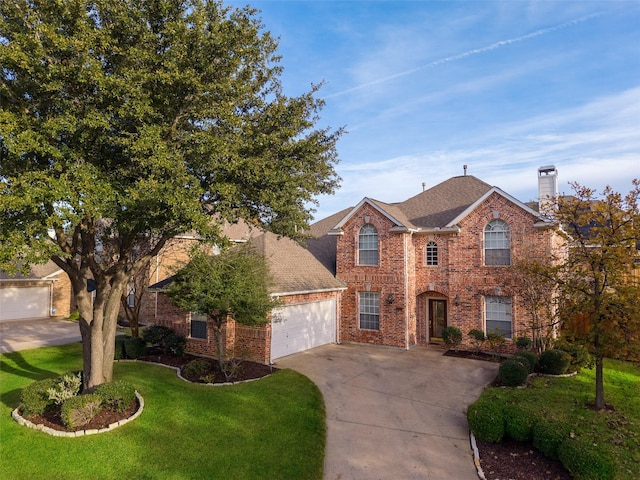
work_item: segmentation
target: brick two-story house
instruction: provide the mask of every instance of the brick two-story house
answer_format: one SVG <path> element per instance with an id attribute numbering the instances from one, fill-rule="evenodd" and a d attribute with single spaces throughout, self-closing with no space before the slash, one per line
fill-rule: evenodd
<path id="1" fill-rule="evenodd" d="M 316 224 L 312 231 L 316 238 L 309 247 L 349 287 L 342 293 L 339 323 L 339 341 L 355 342 L 408 348 L 440 341 L 442 329 L 450 324 L 463 331 L 464 343 L 468 343 L 467 333 L 472 329 L 501 332 L 507 339 L 528 334 L 529 317 L 510 276 L 511 265 L 519 258 L 527 258 L 554 247 L 553 224 L 533 209 L 502 190 L 469 175 L 465 175 L 451 178 L 403 202 L 390 204 L 366 197 L 355 206 Z M 553 166 L 539 169 L 539 195 L 543 200 L 557 191 L 557 172 Z"/>

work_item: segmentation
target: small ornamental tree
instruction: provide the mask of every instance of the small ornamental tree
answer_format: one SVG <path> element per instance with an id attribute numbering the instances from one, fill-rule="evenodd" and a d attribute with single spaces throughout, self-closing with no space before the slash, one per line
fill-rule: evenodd
<path id="1" fill-rule="evenodd" d="M 168 291 L 169 296 L 177 306 L 185 310 L 206 315 L 208 324 L 212 326 L 216 341 L 218 362 L 221 370 L 225 368 L 225 350 L 223 329 L 229 317 L 244 325 L 260 325 L 268 322 L 268 315 L 278 302 L 269 295 L 269 288 L 272 282 L 265 258 L 249 244 L 227 248 L 218 255 L 211 256 L 196 250 L 191 259 L 173 278 L 173 282 Z"/>

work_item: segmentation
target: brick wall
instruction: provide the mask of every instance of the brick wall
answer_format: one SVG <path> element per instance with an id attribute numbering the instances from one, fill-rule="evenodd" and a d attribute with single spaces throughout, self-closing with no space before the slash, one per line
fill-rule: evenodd
<path id="1" fill-rule="evenodd" d="M 491 220 L 498 218 L 506 221 L 510 228 L 512 264 L 515 259 L 541 255 L 553 245 L 552 231 L 534 228 L 537 218 L 495 192 L 460 222 L 461 233 L 443 234 L 399 233 L 389 232 L 393 222 L 366 203 L 343 227 L 344 234 L 337 239 L 337 276 L 349 285 L 342 297 L 340 324 L 342 341 L 408 347 L 416 344 L 427 345 L 429 341 L 427 302 L 429 298 L 447 299 L 447 325 L 456 325 L 463 333 L 463 347 L 472 347 L 467 335 L 468 331 L 475 328 L 485 330 L 484 317 L 484 296 L 511 296 L 513 304 L 513 337 L 524 334 L 530 319 L 517 294 L 511 276 L 512 266 L 484 266 L 484 228 Z M 380 261 L 378 266 L 357 266 L 358 231 L 368 221 L 378 229 Z M 380 293 L 380 331 L 359 329 L 358 306 L 358 292 L 368 290 Z M 426 243 L 433 240 L 438 245 L 438 266 L 427 266 L 425 259 Z M 513 349 L 513 342 L 506 342 L 505 351 Z M 394 294 L 392 305 L 386 301 L 390 292 Z M 405 255 L 409 269 L 405 270 Z"/>
<path id="2" fill-rule="evenodd" d="M 70 279 L 67 274 L 63 272 L 58 276 L 58 280 L 53 283 L 52 308 L 56 310 L 53 316 L 60 317 L 68 317 L 76 308 Z"/>

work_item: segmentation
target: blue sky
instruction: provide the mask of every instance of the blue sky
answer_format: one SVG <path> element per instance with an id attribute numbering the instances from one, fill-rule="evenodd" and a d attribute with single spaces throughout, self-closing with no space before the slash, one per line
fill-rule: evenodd
<path id="1" fill-rule="evenodd" d="M 231 2 L 236 7 L 247 3 L 259 9 L 266 30 L 279 38 L 284 92 L 292 96 L 308 91 L 312 83 L 327 82 L 317 95 L 326 100 L 319 126 L 344 127 L 348 131 L 338 144 L 340 159 L 337 170 L 343 181 L 335 195 L 320 197 L 317 220 L 356 203 L 366 196 L 389 202 L 401 201 L 422 191 L 422 181 L 429 187 L 463 172 L 463 165 L 468 165 L 468 173 L 502 189 L 523 201 L 537 199 L 537 168 L 545 164 L 558 167 L 560 192 L 570 193 L 569 180 L 601 190 L 607 184 L 622 192 L 629 192 L 632 178 L 640 178 L 640 2 L 613 1 L 467 2 L 387 1 L 271 1 Z"/>

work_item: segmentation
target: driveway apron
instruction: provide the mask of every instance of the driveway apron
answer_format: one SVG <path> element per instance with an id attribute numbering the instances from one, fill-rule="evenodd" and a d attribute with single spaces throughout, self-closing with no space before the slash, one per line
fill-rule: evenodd
<path id="1" fill-rule="evenodd" d="M 442 349 L 416 348 L 408 351 L 388 348 L 357 345 L 328 345 L 280 359 L 275 365 L 280 368 L 291 368 L 310 378 L 319 388 L 324 396 L 327 420 L 327 439 L 324 474 L 324 480 L 407 479 L 459 480 L 478 479 L 473 460 L 465 411 L 468 405 L 477 399 L 484 388 L 497 374 L 498 365 L 488 362 L 443 356 Z"/>
<path id="2" fill-rule="evenodd" d="M 47 318 L 34 320 L 12 321 L 0 322 L 0 353 L 5 353 L 46 346 L 58 345 L 82 341 L 78 323 L 56 318 Z"/>

